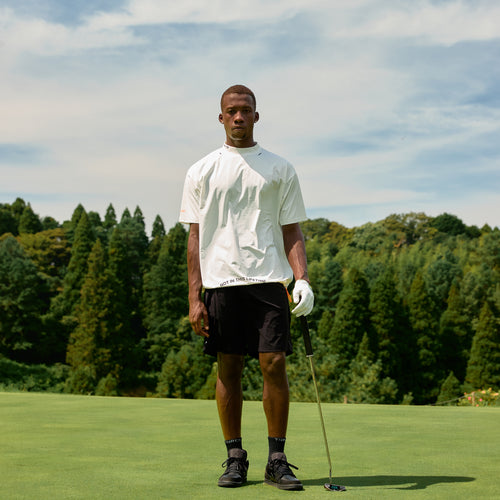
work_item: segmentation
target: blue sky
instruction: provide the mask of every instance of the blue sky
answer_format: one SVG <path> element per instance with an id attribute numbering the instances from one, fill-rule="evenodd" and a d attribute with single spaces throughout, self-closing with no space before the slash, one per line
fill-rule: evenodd
<path id="1" fill-rule="evenodd" d="M 244 83 L 255 91 L 261 117 L 254 134 L 262 146 L 289 159 L 297 168 L 309 218 L 325 217 L 350 227 L 377 221 L 393 213 L 424 212 L 432 216 L 445 212 L 457 215 L 468 224 L 500 226 L 500 3 L 495 0 L 335 0 L 172 1 L 134 0 L 2 0 L 0 7 L 0 88 L 2 118 L 0 122 L 0 203 L 12 203 L 18 196 L 31 203 L 37 214 L 67 220 L 78 203 L 103 215 L 110 202 L 118 212 L 140 206 L 150 227 L 157 213 L 170 228 L 177 220 L 184 175 L 191 164 L 223 143 L 224 133 L 217 119 L 220 93 L 234 83 Z"/>

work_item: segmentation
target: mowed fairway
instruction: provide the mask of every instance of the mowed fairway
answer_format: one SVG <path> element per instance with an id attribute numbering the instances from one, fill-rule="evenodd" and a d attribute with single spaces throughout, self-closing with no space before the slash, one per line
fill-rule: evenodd
<path id="1" fill-rule="evenodd" d="M 181 499 L 202 498 L 270 499 L 290 497 L 307 499 L 336 497 L 363 498 L 427 498 L 431 499 L 484 498 L 499 498 L 500 444 L 500 408 L 428 407 L 322 404 L 334 469 L 334 482 L 345 484 L 349 490 L 343 493 L 327 492 L 322 486 L 328 479 L 328 467 L 316 403 L 292 403 L 286 452 L 289 460 L 300 468 L 297 475 L 305 485 L 304 492 L 284 492 L 263 484 L 263 471 L 267 455 L 267 431 L 261 403 L 244 402 L 243 442 L 250 456 L 249 485 L 234 491 L 215 486 L 225 454 L 214 401 L 94 397 L 21 393 L 0 393 L 0 499 Z"/>

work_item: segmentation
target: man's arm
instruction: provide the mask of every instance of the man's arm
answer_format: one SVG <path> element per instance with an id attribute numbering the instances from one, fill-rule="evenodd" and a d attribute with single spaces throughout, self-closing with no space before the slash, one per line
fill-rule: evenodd
<path id="1" fill-rule="evenodd" d="M 314 295 L 310 285 L 307 270 L 307 263 L 304 238 L 302 232 L 298 223 L 282 226 L 285 250 L 288 260 L 293 271 L 296 282 L 292 294 L 293 300 L 296 305 L 292 312 L 297 316 L 306 316 L 311 313 L 314 305 Z"/>
<path id="2" fill-rule="evenodd" d="M 293 223 L 295 224 L 283 225 L 282 228 L 285 252 L 290 265 L 294 274 L 295 280 L 299 280 L 301 279 L 309 282 L 309 279 L 307 269 L 307 262 L 304 238 L 299 223 Z"/>
<path id="3" fill-rule="evenodd" d="M 202 282 L 199 251 L 199 224 L 192 223 L 190 227 L 187 250 L 187 265 L 188 271 L 189 297 L 189 319 L 194 332 L 198 335 L 208 337 L 208 314 L 201 297 L 202 291 Z"/>

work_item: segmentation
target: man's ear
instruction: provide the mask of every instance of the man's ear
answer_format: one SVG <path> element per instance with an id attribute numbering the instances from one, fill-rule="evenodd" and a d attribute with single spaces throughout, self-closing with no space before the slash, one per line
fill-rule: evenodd
<path id="1" fill-rule="evenodd" d="M 258 121 L 259 121 L 260 115 L 259 117 L 259 112 L 255 112 L 255 116 L 254 123 Z"/>
<path id="2" fill-rule="evenodd" d="M 221 112 L 218 117 L 220 123 L 223 123 L 223 116 Z"/>

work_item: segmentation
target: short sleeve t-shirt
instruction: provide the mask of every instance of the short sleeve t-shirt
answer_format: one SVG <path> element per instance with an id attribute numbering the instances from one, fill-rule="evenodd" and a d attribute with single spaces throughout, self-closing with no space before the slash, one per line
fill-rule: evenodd
<path id="1" fill-rule="evenodd" d="M 204 288 L 211 288 L 269 282 L 280 282 L 286 285 L 292 280 L 293 274 L 286 257 L 281 226 L 306 220 L 306 215 L 297 175 L 291 164 L 284 159 L 262 148 L 258 144 L 249 148 L 236 148 L 225 145 L 194 164 L 188 171 L 185 181 L 179 221 L 185 223 L 198 223 L 200 231 L 200 265 Z"/>

